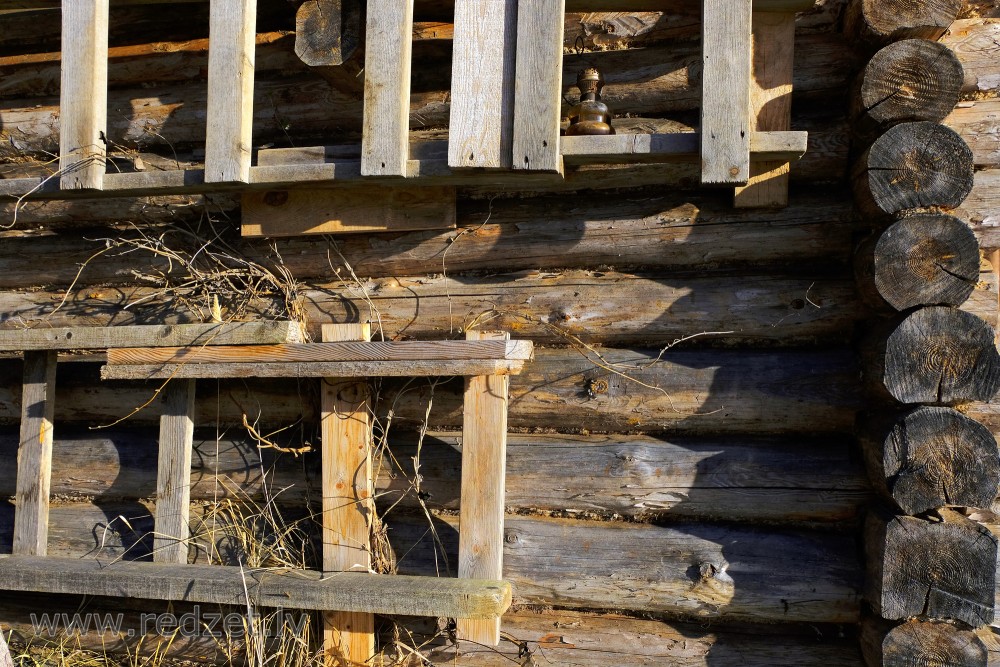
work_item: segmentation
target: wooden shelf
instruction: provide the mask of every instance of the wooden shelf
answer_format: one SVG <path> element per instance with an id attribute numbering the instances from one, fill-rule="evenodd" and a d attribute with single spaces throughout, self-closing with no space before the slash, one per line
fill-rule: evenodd
<path id="1" fill-rule="evenodd" d="M 302 342 L 304 338 L 300 325 L 296 322 L 286 321 L 242 322 L 168 325 L 139 325 L 135 326 L 11 329 L 0 330 L 0 351 L 67 350 L 102 350 L 125 347 L 169 347 L 181 345 L 205 346 L 273 344 Z"/>

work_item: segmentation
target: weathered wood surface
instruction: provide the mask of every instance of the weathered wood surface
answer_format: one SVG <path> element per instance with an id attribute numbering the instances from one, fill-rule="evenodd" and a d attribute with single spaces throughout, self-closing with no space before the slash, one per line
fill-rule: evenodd
<path id="1" fill-rule="evenodd" d="M 935 206 L 952 209 L 960 205 L 972 189 L 974 164 L 972 151 L 957 133 L 945 126 L 929 122 L 914 122 L 897 125 L 878 138 L 858 160 L 853 169 L 852 178 L 856 202 L 862 213 L 875 217 L 895 214 L 903 210 Z"/>
<path id="2" fill-rule="evenodd" d="M 973 188 L 966 200 L 953 213 L 969 223 L 976 234 L 982 248 L 1000 248 L 1000 215 L 996 212 L 1000 210 L 1000 169 L 996 168 L 978 170 L 975 174 Z"/>
<path id="3" fill-rule="evenodd" d="M 977 19 L 961 19 L 952 23 L 947 33 L 941 37 L 941 43 L 951 49 L 962 63 L 964 71 L 963 93 L 984 92 L 1000 88 L 1000 80 L 994 64 L 998 47 L 996 40 L 1000 33 L 1000 22 Z"/>
<path id="4" fill-rule="evenodd" d="M 928 0 L 924 1 L 900 0 L 850 0 L 845 13 L 845 32 L 868 44 L 881 45 L 891 41 L 909 38 L 939 39 L 958 17 L 965 4 L 964 0 Z"/>
<path id="5" fill-rule="evenodd" d="M 676 339 L 705 332 L 717 332 L 697 342 L 719 345 L 750 344 L 784 346 L 815 342 L 843 342 L 851 339 L 853 327 L 863 314 L 852 280 L 755 276 L 664 279 L 653 275 L 595 271 L 531 272 L 485 276 L 385 278 L 362 283 L 342 282 L 302 290 L 303 306 L 313 339 L 318 339 L 317 322 L 369 319 L 372 305 L 377 310 L 384 335 L 389 338 L 437 339 L 454 335 L 475 322 L 490 319 L 499 328 L 511 330 L 518 338 L 565 344 L 574 336 L 590 343 L 664 345 Z M 73 290 L 64 307 L 52 313 L 64 294 L 44 291 L 0 291 L 0 309 L 13 321 L 60 326 L 84 321 L 93 325 L 185 320 L 199 317 L 198 313 L 143 287 L 90 287 Z M 274 298 L 262 298 L 252 303 L 251 312 L 273 313 Z M 125 310 L 125 305 L 146 298 Z M 171 314 L 163 314 L 168 302 Z"/>
<path id="6" fill-rule="evenodd" d="M 246 345 L 292 343 L 302 343 L 303 331 L 299 322 L 281 321 L 265 322 L 242 322 L 166 325 L 137 325 L 125 327 L 42 327 L 31 329 L 0 329 L 0 351 L 106 349 L 116 347 L 167 347 L 183 345 Z"/>
<path id="7" fill-rule="evenodd" d="M 46 556 L 49 527 L 49 515 L 56 370 L 56 353 L 40 351 L 25 353 L 21 396 L 20 435 L 16 458 L 17 477 L 15 498 L 17 502 L 12 549 L 14 553 L 21 555 Z"/>
<path id="8" fill-rule="evenodd" d="M 188 560 L 188 544 L 191 533 L 190 526 L 190 475 L 192 462 L 195 402 L 195 384 L 193 380 L 174 380 L 169 382 L 164 390 L 164 413 L 160 419 L 160 429 L 158 445 L 158 467 L 156 493 L 157 509 L 154 526 L 154 543 L 153 560 L 157 562 L 186 564 Z"/>
<path id="9" fill-rule="evenodd" d="M 861 647 L 868 664 L 889 667 L 907 667 L 914 664 L 944 664 L 954 667 L 987 667 L 996 664 L 997 655 L 990 655 L 991 651 L 976 631 L 948 622 L 911 620 L 895 626 L 873 619 L 866 619 L 861 626 Z"/>
<path id="10" fill-rule="evenodd" d="M 974 163 L 979 167 L 995 167 L 1000 165 L 1000 148 L 997 141 L 997 127 L 1000 123 L 1000 99 L 985 99 L 972 102 L 962 102 L 941 122 L 961 135 L 972 151 Z"/>
<path id="11" fill-rule="evenodd" d="M 703 139 L 702 133 L 686 132 L 662 134 L 632 134 L 567 136 L 561 138 L 560 151 L 567 164 L 616 163 L 695 160 L 698 156 L 699 144 Z M 807 150 L 807 132 L 777 131 L 746 131 L 750 162 L 773 161 L 778 160 L 791 161 L 799 159 Z"/>
<path id="12" fill-rule="evenodd" d="M 524 434 L 508 434 L 506 505 L 510 509 L 606 516 L 617 515 L 637 518 L 722 520 L 773 523 L 836 523 L 857 520 L 870 495 L 869 484 L 846 442 L 828 439 L 692 438 L 616 435 Z M 150 431 L 137 428 L 90 432 L 77 428 L 61 428 L 54 438 L 52 494 L 62 498 L 96 498 L 102 503 L 151 497 L 156 489 L 156 444 Z M 196 430 L 190 492 L 193 501 L 267 497 L 267 489 L 284 489 L 275 501 L 286 506 L 305 502 L 319 483 L 314 451 L 306 454 L 307 466 L 299 459 L 258 448 L 250 437 L 232 429 L 218 440 L 213 428 Z M 435 432 L 425 438 L 419 455 L 422 499 L 431 509 L 456 510 L 461 506 L 458 485 L 462 446 L 458 434 Z M 412 459 L 418 454 L 415 437 L 408 433 L 390 433 L 389 444 L 393 459 L 386 455 L 376 458 L 376 495 L 381 506 L 417 507 L 416 493 L 410 482 L 414 474 Z M 16 456 L 17 433 L 9 428 L 0 430 L 0 459 Z M 0 495 L 11 496 L 15 491 L 14 469 L 0 467 Z M 303 444 L 294 438 L 280 443 L 295 447 Z"/>
<path id="13" fill-rule="evenodd" d="M 992 623 L 995 618 L 997 585 L 997 536 L 987 527 L 951 510 L 939 510 L 933 520 L 904 516 L 886 516 L 876 513 L 871 514 L 866 522 L 865 541 L 868 558 L 865 598 L 884 619 L 899 620 L 919 615 L 934 619 L 951 619 L 961 621 L 975 627 Z"/>
<path id="14" fill-rule="evenodd" d="M 565 0 L 543 3 L 520 0 L 517 6 L 517 26 L 512 146 L 512 169 L 518 169 L 561 172 L 560 145 L 562 78 L 562 62 L 564 39 Z"/>
<path id="15" fill-rule="evenodd" d="M 891 308 L 900 311 L 923 305 L 960 305 L 968 299 L 979 281 L 980 249 L 974 233 L 966 223 L 955 217 L 943 214 L 918 214 L 905 217 L 863 242 L 855 256 L 855 270 L 860 293 L 871 305 L 883 309 Z"/>
<path id="16" fill-rule="evenodd" d="M 1000 455 L 995 437 L 986 427 L 951 408 L 924 406 L 898 416 L 880 415 L 860 424 L 860 436 L 871 479 L 876 487 L 907 514 L 916 515 L 948 505 L 982 508 L 991 508 L 1000 493 Z"/>
<path id="17" fill-rule="evenodd" d="M 580 608 L 592 607 L 595 599 L 614 609 L 724 619 L 731 621 L 854 623 L 859 619 L 861 572 L 853 536 L 821 531 L 795 531 L 683 522 L 674 527 L 624 523 L 507 516 L 505 523 L 505 578 L 515 589 L 515 603 Z M 96 547 L 105 533 L 105 548 L 99 552 L 109 559 L 122 553 L 117 530 L 103 530 L 112 516 L 126 516 L 136 531 L 148 530 L 149 521 L 140 518 L 150 510 L 143 506 L 89 505 L 73 504 L 54 507 L 51 555 L 77 558 Z M 440 552 L 436 557 L 427 519 L 421 515 L 403 516 L 393 515 L 389 537 L 398 558 L 399 573 L 432 577 L 447 573 Z M 457 562 L 457 517 L 434 517 L 434 524 L 452 566 Z M 0 505 L 0 546 L 9 531 L 9 513 Z M 299 579 L 315 599 L 324 597 L 326 589 L 308 580 Z M 795 554 L 794 567 L 785 567 L 775 562 L 775 553 Z M 132 544 L 138 535 L 115 522 L 123 540 Z M 243 595 L 230 583 L 229 600 Z M 141 545 L 136 545 L 129 557 L 143 553 Z M 382 604 L 414 604 L 388 600 Z"/>
<path id="18" fill-rule="evenodd" d="M 127 561 L 112 563 L 95 559 L 47 558 L 24 556 L 0 556 L 0 586 L 9 591 L 61 593 L 167 600 L 324 610 L 338 607 L 345 610 L 421 616 L 483 617 L 501 613 L 511 604 L 510 586 L 505 582 L 481 580 L 383 575 L 350 572 L 322 573 L 306 570 L 268 569 L 249 569 L 235 566 L 159 564 Z"/>
<path id="19" fill-rule="evenodd" d="M 0 633 L 0 667 L 14 667 L 12 658 L 3 633 Z"/>
<path id="20" fill-rule="evenodd" d="M 603 362 L 571 349 L 539 349 L 525 373 L 512 378 L 509 426 L 533 428 L 541 424 L 564 423 L 580 429 L 610 432 L 661 432 L 669 429 L 675 434 L 731 433 L 754 434 L 822 434 L 852 432 L 855 411 L 862 403 L 857 367 L 852 350 L 836 347 L 820 351 L 704 350 L 671 350 L 657 363 L 658 350 L 601 349 Z M 247 409 L 258 413 L 263 424 L 287 424 L 299 418 L 316 419 L 315 406 L 301 400 L 301 386 L 296 382 L 266 382 L 250 388 L 242 382 L 208 382 L 199 394 L 197 423 L 240 424 Z M 57 422 L 109 423 L 148 401 L 156 385 L 109 383 L 96 393 L 97 365 L 72 364 L 57 390 Z M 396 396 L 402 384 L 387 381 L 382 398 L 387 406 L 395 399 L 395 420 L 409 426 L 423 421 L 431 386 L 421 382 Z M 436 386 L 429 428 L 456 428 L 462 424 L 460 382 Z M 9 361 L 0 363 L 0 421 L 10 424 L 19 418 L 18 390 L 21 365 Z M 161 411 L 155 402 L 128 419 L 135 424 L 155 423 Z"/>
<path id="21" fill-rule="evenodd" d="M 887 328 L 888 333 L 876 331 L 865 345 L 865 369 L 867 386 L 876 396 L 889 397 L 903 404 L 927 403 L 949 405 L 991 400 L 1000 387 L 1000 357 L 994 343 L 995 330 L 988 322 L 970 313 L 949 307 L 934 306 L 920 309 L 891 323 Z"/>
<path id="22" fill-rule="evenodd" d="M 313 67 L 343 65 L 360 45 L 362 40 L 361 17 L 361 0 L 307 0 L 297 8 L 295 20 L 295 54 L 306 64 Z"/>

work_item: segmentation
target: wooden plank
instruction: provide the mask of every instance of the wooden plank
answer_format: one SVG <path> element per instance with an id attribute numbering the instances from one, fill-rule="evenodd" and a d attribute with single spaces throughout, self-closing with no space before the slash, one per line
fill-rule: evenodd
<path id="1" fill-rule="evenodd" d="M 0 351 L 57 350 L 76 350 L 142 347 L 170 347 L 186 345 L 240 345 L 298 343 L 304 340 L 301 326 L 298 322 L 286 321 L 266 321 L 262 322 L 238 322 L 195 324 L 115 326 L 101 327 L 68 327 L 0 330 Z"/>
<path id="2" fill-rule="evenodd" d="M 454 188 L 444 187 L 419 188 L 415 187 L 366 187 L 362 188 L 295 190 L 245 193 L 242 202 L 242 234 L 247 237 L 270 236 L 289 236 L 303 234 L 366 233 L 377 231 L 400 231 L 452 228 L 456 225 L 456 194 Z"/>
<path id="3" fill-rule="evenodd" d="M 157 502 L 155 518 L 153 559 L 157 562 L 186 564 L 188 560 L 190 489 L 195 407 L 195 382 L 191 379 L 170 380 L 165 389 L 163 413 L 160 418 L 160 428 L 158 449 Z"/>
<path id="4" fill-rule="evenodd" d="M 435 341 L 375 341 L 355 342 L 343 341 L 337 342 L 211 347 L 117 348 L 108 350 L 108 364 L 115 365 L 169 363 L 266 363 L 299 362 L 396 361 L 452 360 L 529 360 L 533 352 L 533 344 L 529 341 L 502 341 L 498 340 L 470 341 L 441 340 Z"/>
<path id="5" fill-rule="evenodd" d="M 371 522 L 374 512 L 371 449 L 371 433 L 369 391 L 366 381 L 345 381 L 334 378 L 324 378 L 321 398 L 322 472 L 322 521 L 323 571 L 370 571 L 372 566 L 371 549 Z M 374 619 L 371 613 L 343 611 L 324 612 L 324 649 L 328 663 L 346 666 L 367 662 L 375 652 Z M 324 342 L 359 340 L 370 341 L 372 328 L 366 324 L 323 324 L 322 337 Z"/>
<path id="6" fill-rule="evenodd" d="M 499 375 L 484 375 L 466 378 L 463 413 L 461 506 L 459 540 L 459 576 L 471 578 L 503 578 L 504 497 L 506 469 L 506 448 L 509 377 Z M 458 621 L 457 631 L 460 638 L 492 646 L 498 645 L 500 638 L 500 616 L 492 619 Z M 467 331 L 467 340 L 507 340 L 510 334 L 496 332 Z"/>
<path id="7" fill-rule="evenodd" d="M 63 3 L 62 20 L 62 48 L 60 102 L 60 186 L 64 189 L 101 189 L 105 168 L 107 96 L 108 0 L 67 0 Z"/>
<path id="8" fill-rule="evenodd" d="M 700 133 L 667 133 L 663 134 L 625 134 L 598 136 L 573 136 L 561 137 L 561 152 L 567 164 L 632 163 L 649 163 L 661 161 L 688 161 L 699 157 Z M 801 131 L 770 132 L 753 132 L 750 136 L 750 158 L 752 162 L 779 160 L 786 161 L 799 159 L 806 151 L 809 133 Z"/>
<path id="9" fill-rule="evenodd" d="M 525 361 L 517 360 L 477 359 L 473 360 L 379 361 L 321 362 L 241 363 L 163 364 L 109 365 L 101 367 L 101 378 L 107 380 L 136 380 L 178 378 L 237 378 L 260 377 L 278 378 L 329 377 L 426 377 L 507 374 L 519 374 L 523 369 Z"/>
<path id="10" fill-rule="evenodd" d="M 249 182 L 251 166 L 256 19 L 256 0 L 211 0 L 208 67 L 207 124 L 205 155 L 205 179 L 206 183 Z"/>
<path id="11" fill-rule="evenodd" d="M 702 37 L 701 180 L 704 185 L 723 185 L 746 184 L 749 178 L 751 25 L 751 0 L 703 0 Z"/>
<path id="12" fill-rule="evenodd" d="M 516 80 L 514 100 L 513 155 L 512 165 L 514 169 L 562 173 L 562 164 L 559 153 L 562 91 L 562 62 L 565 13 L 565 0 L 551 0 L 547 2 L 532 0 L 520 0 L 517 9 L 517 32 Z"/>
<path id="13" fill-rule="evenodd" d="M 5 639 L 2 632 L 0 632 L 0 667 L 15 667 Z"/>
<path id="14" fill-rule="evenodd" d="M 45 557 L 47 548 L 54 409 L 57 358 L 55 352 L 27 352 L 24 357 L 20 436 L 17 460 L 17 482 L 13 554 Z"/>
<path id="15" fill-rule="evenodd" d="M 361 173 L 367 176 L 380 175 L 405 176 L 408 157 L 413 10 L 413 0 L 368 0 L 364 77 L 365 81 Z"/>
<path id="16" fill-rule="evenodd" d="M 517 0 L 455 0 L 454 36 L 450 110 L 448 166 L 452 168 L 475 168 L 510 169 L 512 161 L 514 83 Z"/>
<path id="17" fill-rule="evenodd" d="M 788 13 L 783 14 L 754 12 L 752 19 L 752 75 L 750 81 L 750 129 L 754 132 L 790 131 L 795 22 L 794 14 Z M 790 165 L 785 161 L 754 162 L 751 155 L 750 180 L 746 186 L 736 186 L 733 204 L 738 208 L 786 206 L 788 202 L 788 177 Z"/>
<path id="18" fill-rule="evenodd" d="M 566 12 L 663 11 L 665 6 L 664 0 L 566 0 Z M 794 12 L 807 10 L 814 6 L 816 0 L 754 0 L 753 4 L 755 11 L 784 12 Z M 5 0 L 5 6 L 15 10 L 44 9 L 56 9 L 60 7 L 61 0 Z M 111 0 L 112 5 L 119 6 L 131 5 L 197 3 L 209 1 L 207 0 Z M 678 5 L 691 5 L 696 0 L 679 0 Z"/>
<path id="19" fill-rule="evenodd" d="M 438 616 L 461 618 L 487 618 L 502 613 L 511 605 L 511 587 L 506 582 L 414 576 L 384 575 L 349 572 L 324 573 L 308 570 L 249 569 L 237 567 L 116 561 L 112 563 L 91 559 L 0 555 L 0 588 L 6 591 L 58 593 L 224 604 L 319 610 L 335 609 L 393 615 Z"/>

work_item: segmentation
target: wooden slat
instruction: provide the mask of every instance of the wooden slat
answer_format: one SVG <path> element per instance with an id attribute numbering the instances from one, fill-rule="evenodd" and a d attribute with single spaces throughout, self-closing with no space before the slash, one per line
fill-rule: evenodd
<path id="1" fill-rule="evenodd" d="M 60 101 L 60 186 L 64 189 L 101 189 L 105 168 L 105 141 L 107 102 L 108 0 L 64 0 L 62 15 L 62 47 Z"/>
<path id="2" fill-rule="evenodd" d="M 158 450 L 157 497 L 154 529 L 154 550 L 153 557 L 156 562 L 185 564 L 188 560 L 191 461 L 193 444 L 195 401 L 195 381 L 190 379 L 170 380 L 165 389 L 163 413 L 160 418 L 160 426 Z"/>
<path id="3" fill-rule="evenodd" d="M 513 169 L 562 173 L 562 165 L 559 151 L 562 95 L 562 62 L 565 9 L 565 0 L 550 0 L 544 3 L 533 0 L 520 0 L 518 4 L 516 73 L 513 138 Z"/>
<path id="4" fill-rule="evenodd" d="M 703 184 L 745 184 L 749 180 L 751 21 L 751 0 L 704 0 L 702 20 L 702 66 L 701 153 L 702 172 L 701 179 Z"/>
<path id="5" fill-rule="evenodd" d="M 248 182 L 251 162 L 256 19 L 256 0 L 211 0 L 208 69 L 207 122 L 205 162 L 205 179 L 206 183 Z"/>
<path id="6" fill-rule="evenodd" d="M 298 343 L 304 339 L 300 323 L 288 321 L 271 321 L 267 322 L 242 322 L 166 325 L 144 325 L 112 327 L 70 327 L 0 330 L 0 351 L 107 349 L 117 347 L 169 347 L 185 345 L 240 345 Z"/>
<path id="7" fill-rule="evenodd" d="M 268 236 L 273 237 L 306 234 L 362 233 L 377 231 L 404 231 L 451 228 L 456 225 L 456 194 L 454 188 L 446 187 L 365 187 L 338 189 L 291 190 L 245 193 L 242 200 L 242 235 L 248 237 Z"/>
<path id="8" fill-rule="evenodd" d="M 364 77 L 365 81 L 361 173 L 365 175 L 384 175 L 405 176 L 408 158 L 413 5 L 413 0 L 368 0 Z"/>
<path id="9" fill-rule="evenodd" d="M 601 136 L 573 136 L 561 137 L 561 152 L 567 164 L 632 163 L 644 163 L 694 160 L 699 156 L 700 133 L 670 133 L 666 134 L 625 134 Z M 750 161 L 796 160 L 804 154 L 807 148 L 808 132 L 753 132 L 750 136 Z"/>
<path id="10" fill-rule="evenodd" d="M 320 610 L 334 609 L 392 615 L 439 616 L 458 618 L 488 618 L 504 612 L 511 604 L 511 588 L 506 582 L 360 573 L 323 573 L 307 570 L 247 569 L 238 567 L 149 563 L 130 561 L 104 562 L 94 559 L 17 556 L 0 555 L 0 589 L 7 591 L 58 593 L 225 604 Z"/>
<path id="11" fill-rule="evenodd" d="M 57 356 L 55 352 L 27 352 L 24 361 L 20 439 L 18 451 L 15 520 L 13 543 L 13 553 L 18 555 L 45 556 L 47 547 L 55 388 Z"/>
<path id="12" fill-rule="evenodd" d="M 762 13 L 754 11 L 752 19 L 752 76 L 750 81 L 751 127 L 753 133 L 790 130 L 795 22 L 794 14 Z M 788 177 L 790 166 L 788 162 L 778 160 L 754 163 L 752 154 L 749 185 L 736 187 L 734 205 L 738 208 L 780 206 L 786 206 L 788 202 Z"/>
<path id="13" fill-rule="evenodd" d="M 466 382 L 463 413 L 461 503 L 459 541 L 459 577 L 502 579 L 507 420 L 509 381 L 507 376 L 486 375 L 468 378 Z M 498 645 L 500 638 L 500 618 L 480 620 L 459 620 L 457 630 L 460 638 L 488 645 Z M 505 340 L 510 336 L 504 333 L 468 331 L 467 340 Z"/>
<path id="14" fill-rule="evenodd" d="M 448 165 L 452 168 L 477 168 L 510 169 L 512 160 L 512 146 L 517 0 L 455 0 L 454 37 L 450 109 Z"/>
<path id="15" fill-rule="evenodd" d="M 531 358 L 533 346 L 530 341 L 503 341 L 497 340 L 475 341 L 377 341 L 354 342 L 342 340 L 337 342 L 211 347 L 118 348 L 108 350 L 108 364 L 113 365 L 170 363 L 261 363 L 306 362 L 394 361 L 453 360 L 526 360 Z"/>
<path id="16" fill-rule="evenodd" d="M 322 535 L 324 571 L 369 572 L 372 564 L 370 545 L 371 518 L 374 511 L 373 494 L 369 392 L 366 381 L 345 381 L 334 378 L 324 378 L 321 398 L 322 470 Z M 324 647 L 328 664 L 348 666 L 367 662 L 375 652 L 374 617 L 368 612 L 332 611 L 324 614 Z M 369 324 L 323 324 L 322 341 L 371 340 L 371 328 Z"/>
<path id="17" fill-rule="evenodd" d="M 566 11 L 570 12 L 661 11 L 665 8 L 665 0 L 567 0 Z M 753 0 L 754 9 L 758 11 L 779 12 L 794 12 L 807 10 L 814 6 L 816 0 Z M 4 6 L 14 10 L 37 9 L 58 9 L 62 0 L 5 0 Z M 209 0 L 112 0 L 112 4 L 116 6 L 154 4 L 171 4 L 207 2 Z M 678 4 L 691 6 L 697 0 L 679 0 Z"/>

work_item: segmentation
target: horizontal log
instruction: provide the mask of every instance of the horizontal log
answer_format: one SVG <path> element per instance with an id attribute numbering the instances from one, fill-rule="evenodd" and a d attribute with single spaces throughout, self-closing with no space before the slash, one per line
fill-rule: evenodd
<path id="1" fill-rule="evenodd" d="M 723 439 L 662 438 L 658 437 L 510 433 L 508 439 L 505 505 L 508 509 L 662 519 L 722 519 L 727 521 L 830 523 L 856 520 L 869 497 L 868 483 L 845 443 L 837 441 L 762 440 L 738 437 Z M 282 505 L 305 503 L 319 483 L 316 451 L 310 449 L 302 460 L 263 448 L 238 428 L 221 437 L 203 429 L 195 435 L 190 495 L 193 501 L 273 498 Z M 155 432 L 151 430 L 134 429 L 91 432 L 57 426 L 54 441 L 52 494 L 59 498 L 95 497 L 102 502 L 147 498 L 155 495 L 157 473 Z M 418 507 L 413 458 L 419 457 L 420 501 L 434 510 L 459 510 L 461 438 L 455 433 L 431 433 L 419 446 L 411 434 L 390 433 L 389 450 L 381 452 L 373 467 L 377 470 L 376 495 L 380 506 Z M 291 431 L 286 437 L 272 436 L 280 447 L 308 449 L 313 423 Z M 0 460 L 16 457 L 18 441 L 16 429 L 0 430 Z M 14 466 L 0 468 L 0 497 L 14 495 Z"/>
<path id="2" fill-rule="evenodd" d="M 235 322 L 215 324 L 145 325 L 123 327 L 86 327 L 19 329 L 0 329 L 0 351 L 108 349 L 112 347 L 133 346 L 148 346 L 205 345 L 218 346 L 286 343 L 302 343 L 303 331 L 299 323 L 286 321 L 267 322 Z"/>
<path id="3" fill-rule="evenodd" d="M 257 569 L 228 566 L 151 563 L 128 561 L 108 562 L 92 559 L 0 555 L 0 588 L 10 591 L 89 595 L 253 606 L 366 612 L 386 614 L 442 616 L 460 618 L 489 618 L 503 613 L 511 603 L 511 588 L 506 582 L 466 579 L 397 576 L 352 572 L 321 573 L 308 570 Z"/>
<path id="4" fill-rule="evenodd" d="M 962 63 L 964 71 L 963 93 L 986 92 L 1000 88 L 1000 76 L 996 74 L 995 62 L 999 48 L 997 40 L 1000 36 L 1000 23 L 979 18 L 963 19 L 953 22 L 949 30 L 941 39 L 941 43 L 951 49 Z"/>
<path id="5" fill-rule="evenodd" d="M 953 213 L 970 224 L 977 236 L 981 247 L 985 249 L 1000 248 L 1000 215 L 996 212 L 1000 210 L 1000 169 L 996 168 L 978 170 L 974 176 L 974 185 L 968 197 Z"/>
<path id="6" fill-rule="evenodd" d="M 669 430 L 676 434 L 732 433 L 791 433 L 816 435 L 853 432 L 854 413 L 861 403 L 858 372 L 852 351 L 837 348 L 821 351 L 765 351 L 747 350 L 669 351 L 657 362 L 658 351 L 601 349 L 601 358 L 588 358 L 575 349 L 540 349 L 524 374 L 512 377 L 509 425 L 513 428 L 549 427 L 557 423 L 588 430 L 610 432 L 658 432 Z M 108 424 L 143 406 L 128 422 L 146 424 L 157 421 L 161 409 L 154 393 L 160 383 L 106 383 L 96 392 L 98 366 L 90 364 L 61 364 L 57 383 L 55 423 Z M 209 381 L 199 388 L 195 424 L 241 424 L 244 413 L 266 425 L 286 425 L 300 419 L 316 419 L 314 402 L 301 399 L 311 391 L 309 383 L 270 381 L 250 385 L 237 381 Z M 410 426 L 423 422 L 429 397 L 434 394 L 429 428 L 453 428 L 461 426 L 461 383 L 383 383 L 380 406 L 393 406 L 395 423 Z M 0 422 L 11 424 L 19 420 L 20 362 L 0 362 Z"/>
<path id="7" fill-rule="evenodd" d="M 84 221 L 112 221 L 116 222 L 139 221 L 145 223 L 174 223 L 196 221 L 204 217 L 206 210 L 221 211 L 235 211 L 238 207 L 239 196 L 218 192 L 209 195 L 193 194 L 98 199 L 49 200 L 26 200 L 19 203 L 0 197 L 0 219 L 5 220 L 5 226 L 13 223 L 19 230 L 31 226 L 58 226 L 62 224 L 77 226 Z"/>
<path id="8" fill-rule="evenodd" d="M 1000 147 L 997 140 L 997 133 L 1000 126 L 1000 99 L 984 99 L 971 102 L 962 102 L 941 122 L 962 136 L 972 151 L 974 164 L 979 168 L 988 168 L 1000 166 Z"/>

